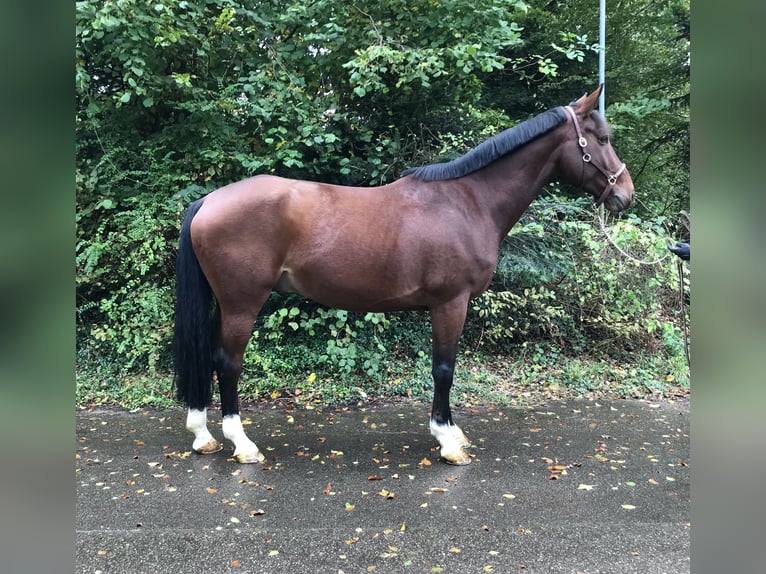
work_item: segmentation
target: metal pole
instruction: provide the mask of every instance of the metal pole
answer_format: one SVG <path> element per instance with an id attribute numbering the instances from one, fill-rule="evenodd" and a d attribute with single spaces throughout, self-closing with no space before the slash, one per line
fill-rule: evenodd
<path id="1" fill-rule="evenodd" d="M 600 0 L 599 35 L 599 84 L 603 86 L 599 99 L 599 112 L 603 118 L 604 116 L 605 89 L 605 54 L 606 32 L 606 0 Z"/>

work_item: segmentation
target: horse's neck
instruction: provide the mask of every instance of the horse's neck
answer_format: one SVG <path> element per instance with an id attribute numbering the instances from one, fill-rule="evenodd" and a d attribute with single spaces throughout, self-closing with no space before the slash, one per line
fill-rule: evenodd
<path id="1" fill-rule="evenodd" d="M 515 152 L 495 162 L 476 175 L 473 186 L 477 195 L 494 220 L 500 240 L 506 235 L 538 195 L 544 186 L 555 178 L 555 153 L 561 142 L 555 130 L 549 135 L 539 138 Z"/>

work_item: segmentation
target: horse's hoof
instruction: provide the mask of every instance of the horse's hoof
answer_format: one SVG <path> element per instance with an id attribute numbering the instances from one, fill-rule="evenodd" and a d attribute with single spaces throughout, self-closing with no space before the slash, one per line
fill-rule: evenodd
<path id="1" fill-rule="evenodd" d="M 265 462 L 265 457 L 260 451 L 256 450 L 257 451 L 253 452 L 234 454 L 234 457 L 238 463 L 243 464 L 256 464 Z"/>
<path id="2" fill-rule="evenodd" d="M 458 452 L 444 453 L 441 454 L 441 458 L 447 463 L 452 465 L 461 466 L 470 464 L 472 461 L 470 455 L 461 449 Z"/>
<path id="3" fill-rule="evenodd" d="M 223 446 L 220 442 L 213 438 L 201 447 L 193 449 L 196 453 L 205 455 L 208 454 L 212 454 L 218 452 L 222 450 Z"/>

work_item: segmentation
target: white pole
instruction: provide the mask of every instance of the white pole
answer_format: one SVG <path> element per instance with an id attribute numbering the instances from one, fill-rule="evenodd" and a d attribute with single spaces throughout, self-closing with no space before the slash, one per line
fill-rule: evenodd
<path id="1" fill-rule="evenodd" d="M 599 112 L 603 118 L 604 116 L 605 89 L 605 55 L 606 33 L 606 0 L 600 0 L 599 37 L 600 35 L 599 52 L 599 84 L 603 86 L 599 99 Z"/>
<path id="2" fill-rule="evenodd" d="M 599 8 L 600 12 L 599 17 L 599 83 L 602 87 L 599 99 L 599 112 L 603 119 L 605 117 L 604 106 L 606 89 L 605 84 L 605 56 L 606 34 L 606 0 L 599 0 Z M 603 223 L 605 220 L 605 213 L 604 204 L 599 205 L 599 218 Z"/>

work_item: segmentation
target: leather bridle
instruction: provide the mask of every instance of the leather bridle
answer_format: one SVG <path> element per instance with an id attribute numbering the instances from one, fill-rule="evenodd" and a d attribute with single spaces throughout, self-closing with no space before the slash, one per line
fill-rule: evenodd
<path id="1" fill-rule="evenodd" d="M 578 138 L 578 144 L 582 152 L 583 166 L 583 181 L 584 179 L 584 164 L 590 164 L 597 168 L 607 179 L 607 183 L 605 189 L 595 203 L 596 206 L 601 205 L 609 195 L 618 178 L 626 170 L 626 164 L 623 162 L 616 172 L 610 173 L 595 161 L 593 160 L 591 155 L 586 150 L 588 143 L 582 132 L 574 109 L 570 106 L 564 106 L 565 110 L 569 113 L 573 121 Z"/>

